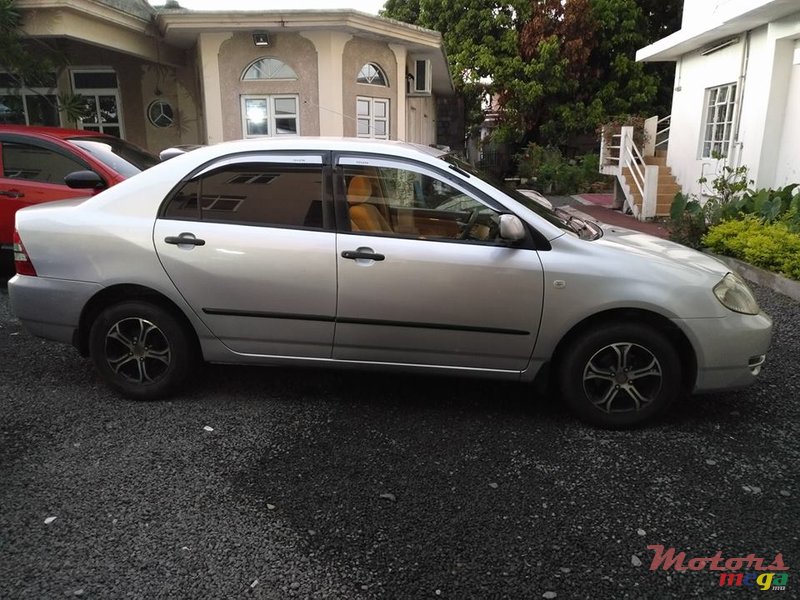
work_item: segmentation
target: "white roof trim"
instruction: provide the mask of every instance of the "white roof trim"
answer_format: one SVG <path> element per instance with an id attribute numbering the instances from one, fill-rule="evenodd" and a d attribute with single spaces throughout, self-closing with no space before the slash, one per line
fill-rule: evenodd
<path id="1" fill-rule="evenodd" d="M 717 40 L 751 30 L 795 13 L 800 14 L 800 7 L 797 0 L 730 0 L 717 6 L 718 10 L 711 19 L 684 28 L 636 52 L 636 60 L 645 62 L 674 61 L 687 53 L 695 51 Z"/>

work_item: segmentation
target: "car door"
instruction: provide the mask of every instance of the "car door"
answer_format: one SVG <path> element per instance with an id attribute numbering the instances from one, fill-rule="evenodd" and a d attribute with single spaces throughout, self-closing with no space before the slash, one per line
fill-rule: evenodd
<path id="1" fill-rule="evenodd" d="M 154 228 L 154 243 L 160 259 L 175 287 L 210 330 L 232 350 L 242 354 L 331 358 L 336 302 L 335 236 L 329 189 L 321 155 L 274 155 L 263 153 L 242 155 L 216 161 L 186 179 L 165 202 Z"/>
<path id="2" fill-rule="evenodd" d="M 532 245 L 511 246 L 499 238 L 499 219 L 504 209 L 451 174 L 417 163 L 347 155 L 338 157 L 336 173 L 337 220 L 344 223 L 338 234 L 337 251 L 339 282 L 337 320 L 333 358 L 346 360 L 446 366 L 519 372 L 527 367 L 537 335 L 542 310 L 543 274 L 540 259 Z"/>
<path id="3" fill-rule="evenodd" d="M 71 172 L 87 169 L 87 165 L 83 162 L 52 144 L 23 136 L 7 134 L 0 136 L 0 225 L 0 243 L 6 244 L 11 242 L 13 231 L 14 215 L 16 211 L 27 206 L 44 202 L 86 196 L 88 191 L 69 188 L 64 182 L 64 177 Z"/>

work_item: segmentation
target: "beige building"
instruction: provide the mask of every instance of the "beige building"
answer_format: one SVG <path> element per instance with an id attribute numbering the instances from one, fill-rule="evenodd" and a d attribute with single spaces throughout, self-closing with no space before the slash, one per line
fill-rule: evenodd
<path id="1" fill-rule="evenodd" d="M 42 88 L 18 88 L 8 74 L 0 73 L 0 121 L 75 127 L 112 133 L 155 151 L 178 144 L 212 143 L 249 137 L 308 135 L 363 137 L 403 140 L 427 144 L 437 144 L 437 100 L 447 106 L 454 93 L 440 33 L 352 10 L 308 11 L 218 12 L 192 11 L 173 4 L 153 8 L 144 0 L 17 0 L 16 7 L 23 15 L 23 29 L 36 48 L 44 44 L 67 61 Z M 56 107 L 59 94 L 80 94 L 87 102 L 86 117 L 72 123 Z"/>

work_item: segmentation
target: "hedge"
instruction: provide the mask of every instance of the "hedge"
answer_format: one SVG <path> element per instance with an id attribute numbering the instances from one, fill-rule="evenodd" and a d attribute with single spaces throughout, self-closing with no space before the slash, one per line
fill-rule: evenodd
<path id="1" fill-rule="evenodd" d="M 717 253 L 734 257 L 756 266 L 778 273 L 795 280 L 800 280 L 800 234 L 791 232 L 787 223 L 781 221 L 768 224 L 753 216 L 747 216 L 742 219 L 726 221 L 710 228 L 702 240 L 704 245 Z"/>

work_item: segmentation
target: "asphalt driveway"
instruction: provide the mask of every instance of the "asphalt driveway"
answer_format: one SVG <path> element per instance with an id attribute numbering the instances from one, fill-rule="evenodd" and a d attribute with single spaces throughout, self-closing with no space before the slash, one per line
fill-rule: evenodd
<path id="1" fill-rule="evenodd" d="M 0 598 L 427 598 L 647 598 L 730 597 L 732 591 L 719 588 L 719 575 L 708 571 L 650 571 L 651 545 L 663 545 L 694 557 L 755 555 L 771 562 L 779 551 L 790 571 L 785 597 L 797 597 L 800 436 L 800 363 L 800 305 L 766 289 L 756 289 L 761 304 L 776 320 L 774 344 L 759 385 L 741 392 L 685 399 L 655 426 L 635 432 L 606 432 L 578 424 L 551 398 L 533 398 L 527 386 L 480 381 L 318 371 L 206 367 L 187 392 L 171 401 L 149 404 L 118 399 L 100 383 L 88 362 L 71 349 L 30 337 L 9 314 L 5 292 L 0 299 Z"/>

